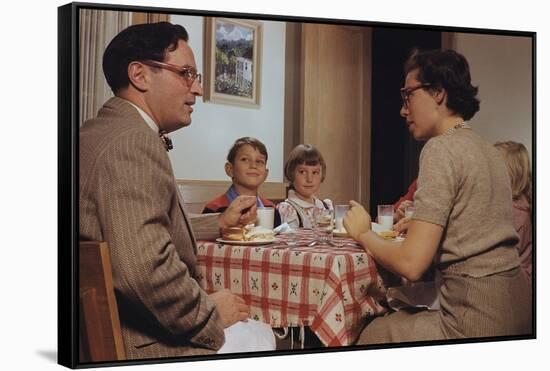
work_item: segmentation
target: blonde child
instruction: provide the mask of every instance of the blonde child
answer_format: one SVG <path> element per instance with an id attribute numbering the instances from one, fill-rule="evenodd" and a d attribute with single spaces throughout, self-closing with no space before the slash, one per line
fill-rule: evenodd
<path id="1" fill-rule="evenodd" d="M 532 226 L 531 215 L 532 193 L 532 179 L 530 162 L 528 152 L 523 144 L 511 141 L 505 142 L 498 142 L 494 145 L 501 153 L 505 160 L 510 178 L 513 198 L 513 210 L 514 226 L 519 235 L 520 240 L 517 245 L 522 267 L 529 279 L 531 280 L 532 274 Z"/>
<path id="2" fill-rule="evenodd" d="M 281 216 L 281 223 L 288 223 L 290 227 L 295 228 L 301 227 L 308 228 L 312 228 L 314 224 L 314 219 L 315 209 L 334 209 L 330 199 L 321 200 L 315 196 L 326 175 L 326 164 L 321 153 L 314 147 L 308 144 L 300 144 L 292 150 L 286 163 L 284 171 L 285 176 L 290 183 L 287 199 L 279 204 L 277 208 Z"/>

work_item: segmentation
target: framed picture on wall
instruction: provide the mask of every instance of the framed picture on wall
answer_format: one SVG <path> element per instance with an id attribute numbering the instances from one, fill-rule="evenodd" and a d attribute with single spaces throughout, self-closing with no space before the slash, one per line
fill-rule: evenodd
<path id="1" fill-rule="evenodd" d="M 252 107 L 260 106 L 261 71 L 262 23 L 258 21 L 211 17 L 205 17 L 204 70 L 204 100 L 216 103 L 229 104 Z"/>

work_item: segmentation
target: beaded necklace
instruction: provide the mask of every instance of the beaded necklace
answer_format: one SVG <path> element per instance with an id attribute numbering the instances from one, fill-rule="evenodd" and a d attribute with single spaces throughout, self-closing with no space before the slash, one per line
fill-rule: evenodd
<path id="1" fill-rule="evenodd" d="M 472 128 L 470 124 L 466 121 L 463 122 L 458 124 L 445 130 L 443 134 L 441 135 L 448 135 L 453 134 L 456 130 L 461 129 L 470 129 Z"/>

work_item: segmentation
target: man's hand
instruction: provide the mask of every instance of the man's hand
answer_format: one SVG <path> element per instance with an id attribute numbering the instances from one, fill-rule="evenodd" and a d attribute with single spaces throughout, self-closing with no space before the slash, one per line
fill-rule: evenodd
<path id="1" fill-rule="evenodd" d="M 358 240 L 361 234 L 371 230 L 371 217 L 362 206 L 358 203 L 352 200 L 350 203 L 350 210 L 346 214 L 343 221 L 345 229 L 350 236 L 353 240 Z"/>
<path id="2" fill-rule="evenodd" d="M 244 300 L 240 297 L 232 293 L 229 290 L 226 289 L 219 291 L 210 294 L 209 296 L 214 302 L 222 321 L 224 328 L 228 327 L 239 321 L 245 320 L 249 318 L 249 309 Z"/>
<path id="3" fill-rule="evenodd" d="M 223 213 L 219 216 L 219 224 L 221 228 L 236 226 L 242 226 L 254 222 L 256 219 L 256 211 L 257 209 L 255 196 L 247 196 L 241 195 L 235 199 Z"/>

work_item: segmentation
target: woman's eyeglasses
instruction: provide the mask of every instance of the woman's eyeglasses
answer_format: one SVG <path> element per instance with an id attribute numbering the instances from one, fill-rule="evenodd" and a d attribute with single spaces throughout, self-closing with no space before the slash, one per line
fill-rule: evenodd
<path id="1" fill-rule="evenodd" d="M 186 81 L 188 86 L 192 86 L 192 85 L 196 79 L 200 84 L 202 81 L 202 77 L 200 73 L 198 73 L 197 69 L 191 66 L 177 66 L 172 64 L 151 60 L 140 61 L 144 64 L 152 67 L 156 67 L 168 70 L 178 74 L 183 77 Z"/>
<path id="2" fill-rule="evenodd" d="M 416 90 L 427 87 L 432 85 L 429 83 L 424 83 L 414 87 L 402 88 L 401 87 L 400 92 L 404 108 L 408 108 L 409 106 L 409 98 L 412 93 Z"/>

